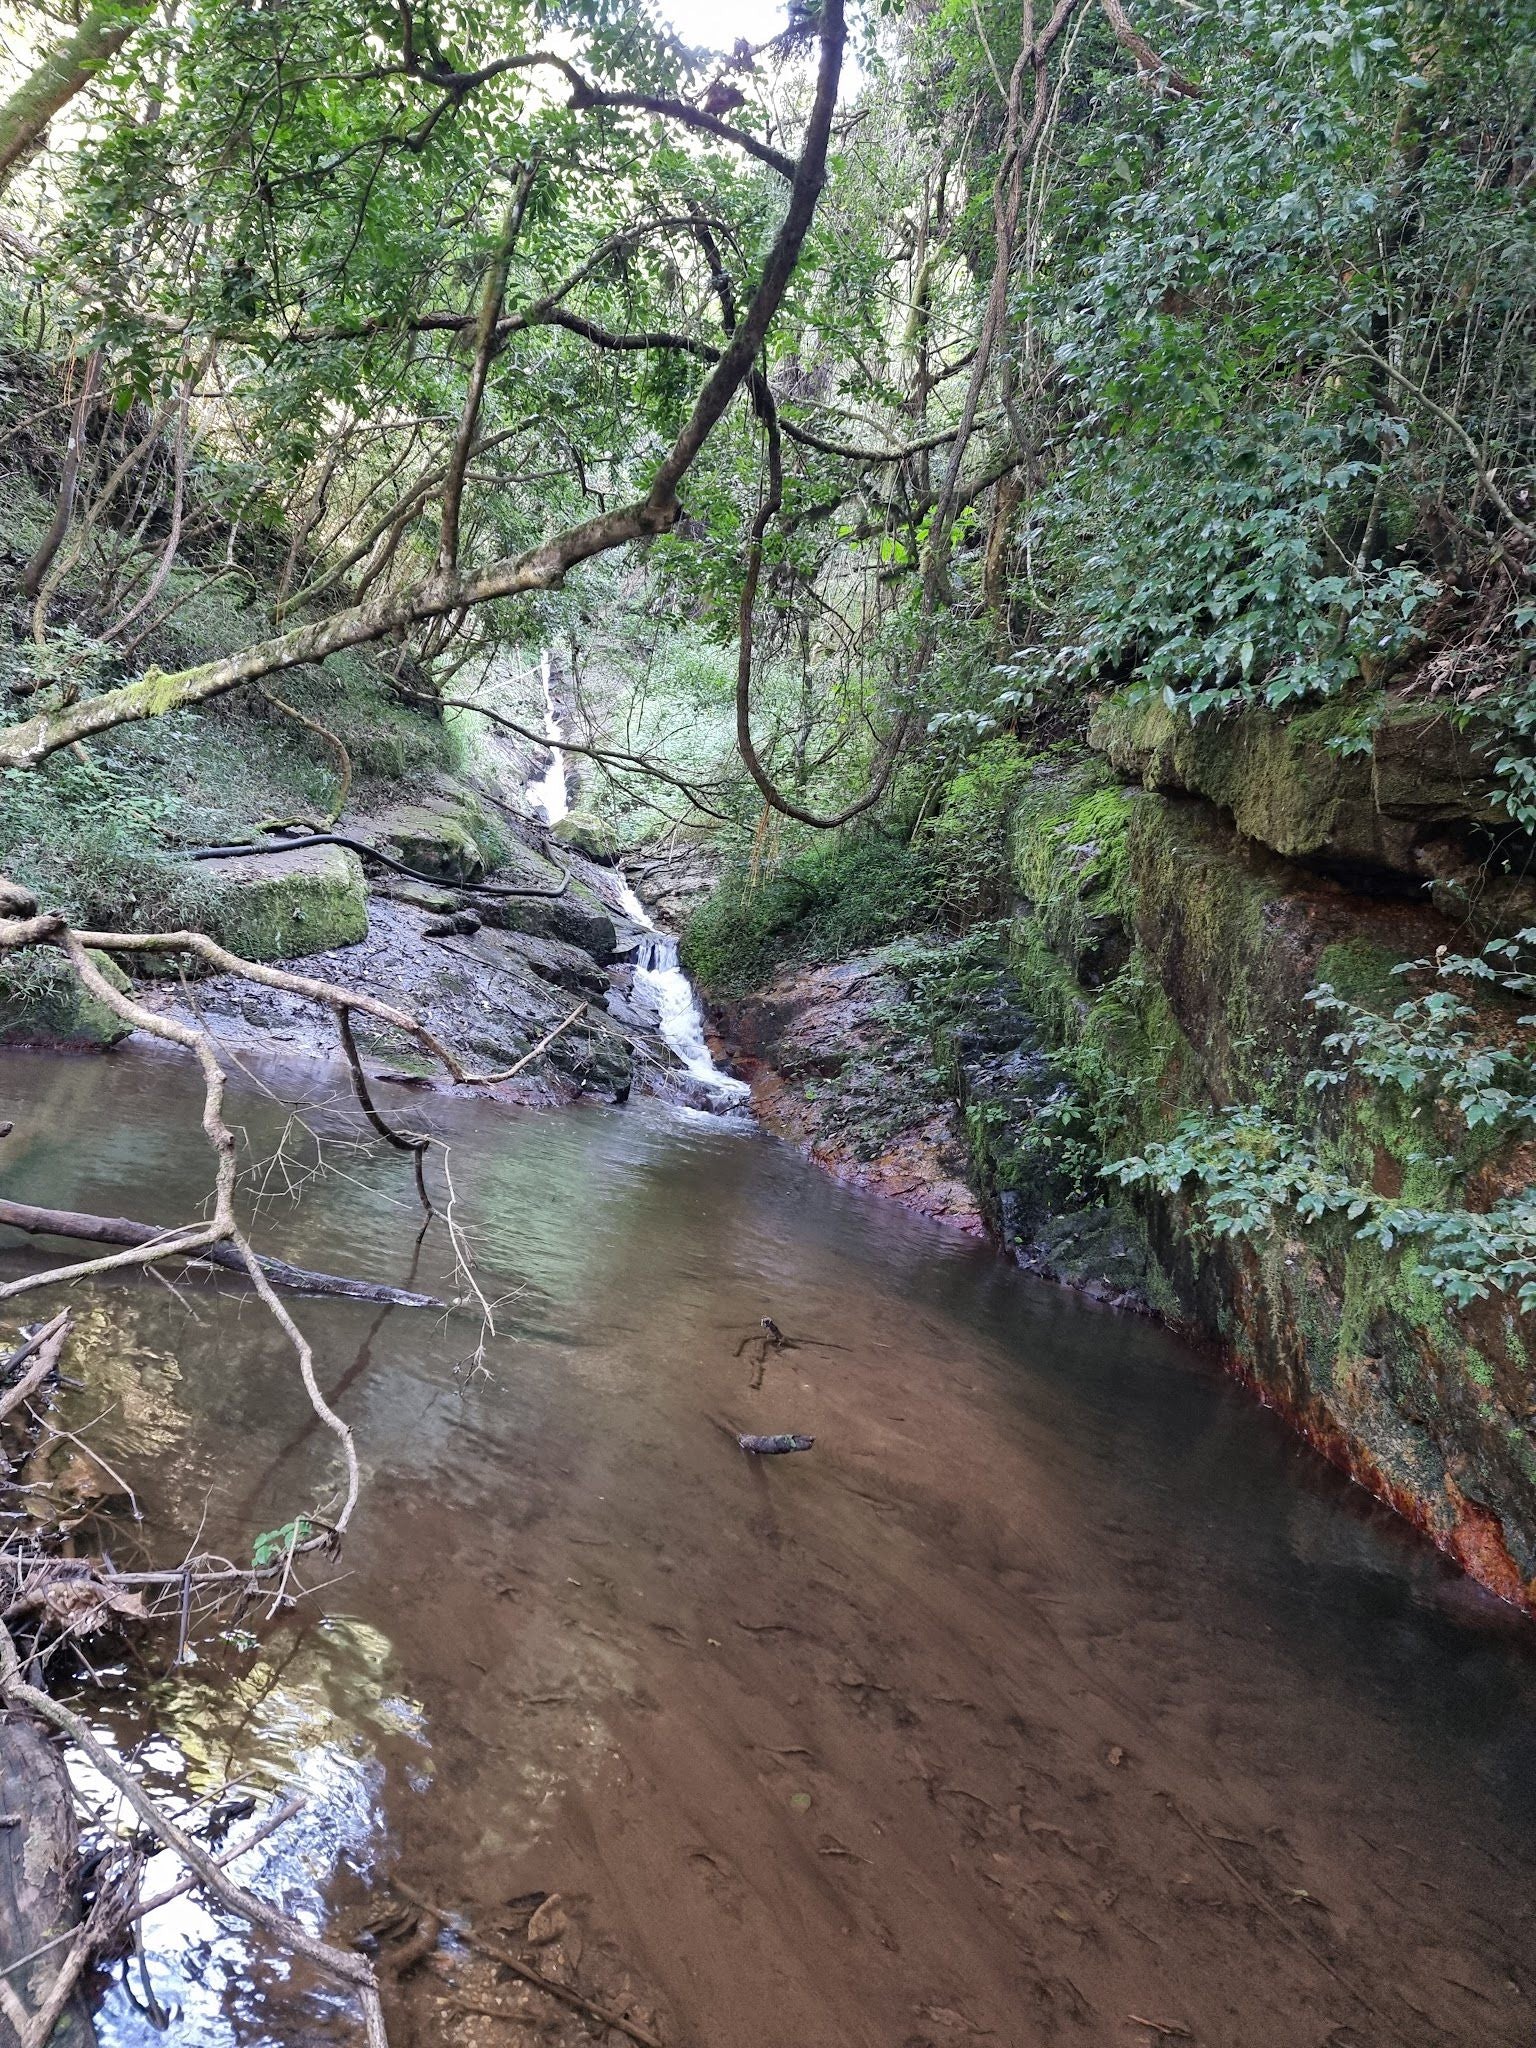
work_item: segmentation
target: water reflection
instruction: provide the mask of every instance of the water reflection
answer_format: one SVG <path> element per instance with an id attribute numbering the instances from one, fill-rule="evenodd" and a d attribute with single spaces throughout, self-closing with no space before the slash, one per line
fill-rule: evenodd
<path id="1" fill-rule="evenodd" d="M 1197 2039 L 1322 2039 L 1333 2009 L 1264 2014 L 1265 1987 L 1284 1960 L 1216 1950 L 1212 1927 L 1245 1939 L 1251 1898 L 1213 1905 L 1192 1951 L 1185 1873 L 1192 1850 L 1166 1799 L 1278 1861 L 1284 1884 L 1334 1907 L 1334 1939 L 1382 1999 L 1400 1982 L 1436 2012 L 1437 1943 L 1484 1953 L 1489 2010 L 1421 2037 L 1481 2047 L 1524 2039 L 1504 1985 L 1520 1976 L 1536 1817 L 1536 1681 L 1531 1634 L 1169 1335 L 1028 1282 L 973 1244 L 821 1180 L 781 1146 L 654 1103 L 536 1115 L 437 1096 L 413 1104 L 444 1136 L 487 1289 L 508 1299 L 487 1375 L 465 1380 L 463 1320 L 317 1300 L 301 1316 L 366 1464 L 362 1511 L 323 1607 L 199 1652 L 112 1725 L 125 1751 L 160 1727 L 144 1766 L 193 1794 L 241 1771 L 315 1787 L 312 1813 L 252 1859 L 267 1884 L 312 1917 L 358 1896 L 392 1860 L 429 1887 L 475 1883 L 489 1900 L 563 1886 L 594 1898 L 701 2036 L 745 2048 L 909 2039 L 925 2003 L 1012 2039 L 1016 1958 L 1069 1917 L 1101 1916 L 1067 1974 L 1108 2013 L 1165 2011 L 1196 2027 L 1195 1992 L 1162 1976 L 1193 1951 L 1228 2003 Z M 161 1562 L 197 1537 L 233 1555 L 334 1485 L 335 1459 L 260 1308 L 234 1290 L 196 1281 L 178 1299 L 144 1280 L 90 1298 L 90 1386 L 70 1398 L 142 1489 Z M 8 1186 L 30 1199 L 170 1220 L 194 1212 L 208 1181 L 185 1076 L 134 1053 L 105 1062 L 8 1061 L 21 1149 L 7 1148 Z M 152 1931 L 157 1972 L 187 2009 L 182 2041 L 308 2043 L 338 2024 L 333 1996 L 191 1905 Z M 263 1246 L 313 1265 L 456 1292 L 440 1231 L 420 1245 L 398 1159 L 371 1149 L 263 1220 Z M 1086 1844 L 1081 1879 L 1131 1902 L 1145 1943 L 1039 1870 L 1011 1892 L 1021 1828 Z M 814 1433 L 817 1451 L 769 1473 L 735 1450 L 733 1427 Z M 753 1388 L 741 1343 L 768 1313 L 793 1339 Z M 282 1108 L 237 1090 L 253 1148 L 274 1143 Z M 1387 1850 L 1435 1873 L 1436 1896 L 1377 1877 Z M 108 2007 L 108 2044 L 150 2038 L 121 1988 Z M 938 1795 L 946 1783 L 969 1797 L 963 1830 Z M 59 1131 L 101 1129 L 101 1146 L 60 1145 Z M 1196 1892 L 1219 1891 L 1222 1868 L 1207 1858 Z M 37 1256 L 12 1243 L 0 1269 Z"/>
<path id="2" fill-rule="evenodd" d="M 202 1656 L 142 1692 L 120 1694 L 121 1713 L 97 1701 L 95 1729 L 171 1813 L 197 1826 L 231 1783 L 259 1799 L 257 1815 L 230 1829 L 231 1847 L 281 1799 L 302 1796 L 302 1812 L 234 1863 L 232 1872 L 315 1934 L 326 1932 L 327 1904 L 344 1872 L 367 1876 L 385 1841 L 380 1803 L 387 1751 L 412 1750 L 404 1774 L 419 1793 L 431 1789 L 433 1766 L 421 1703 L 389 1690 L 392 1648 L 381 1632 L 354 1617 L 289 1621 L 242 1655 L 236 1630 L 205 1646 Z M 172 2015 L 173 2037 L 202 2048 L 349 2038 L 356 2014 L 336 1990 L 234 1918 L 188 1894 L 157 1909 L 143 1922 L 143 1954 L 126 1965 L 102 2003 L 97 2024 L 103 2048 L 144 2048 L 165 2038 L 155 2006 Z M 96 1835 L 133 1832 L 134 1816 L 86 1757 L 71 1756 L 72 1775 L 97 1815 Z M 168 1854 L 152 1860 L 147 1890 L 167 1888 L 180 1873 Z"/>

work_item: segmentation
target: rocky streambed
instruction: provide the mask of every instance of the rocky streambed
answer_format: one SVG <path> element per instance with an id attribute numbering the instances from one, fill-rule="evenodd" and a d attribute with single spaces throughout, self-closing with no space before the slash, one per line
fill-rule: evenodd
<path id="1" fill-rule="evenodd" d="M 635 1091 L 708 1107 L 714 1097 L 668 1041 L 660 1009 L 638 963 L 655 930 L 619 868 L 560 840 L 537 819 L 466 783 L 444 777 L 411 803 L 347 819 L 345 835 L 384 859 L 331 843 L 231 854 L 189 865 L 199 889 L 199 928 L 242 959 L 285 966 L 406 1010 L 476 1066 L 497 1071 L 527 1063 L 497 1090 L 507 1100 L 557 1104 L 585 1096 L 622 1101 Z M 228 974 L 184 975 L 184 963 L 149 961 L 138 992 L 149 1007 L 203 1021 L 233 1051 L 332 1061 L 341 1055 L 332 1018 L 303 995 Z M 119 1042 L 128 1028 L 54 971 L 40 987 L 0 991 L 0 1042 L 99 1049 Z M 431 1063 L 412 1039 L 359 1012 L 357 1038 L 372 1062 L 406 1082 L 432 1079 Z"/>

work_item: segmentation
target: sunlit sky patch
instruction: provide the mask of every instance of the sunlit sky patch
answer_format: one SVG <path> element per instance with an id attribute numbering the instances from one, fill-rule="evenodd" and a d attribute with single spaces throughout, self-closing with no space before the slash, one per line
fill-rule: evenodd
<path id="1" fill-rule="evenodd" d="M 783 0 L 659 0 L 658 10 L 688 44 L 728 51 L 741 36 L 757 45 L 780 31 L 786 23 L 787 10 Z"/>

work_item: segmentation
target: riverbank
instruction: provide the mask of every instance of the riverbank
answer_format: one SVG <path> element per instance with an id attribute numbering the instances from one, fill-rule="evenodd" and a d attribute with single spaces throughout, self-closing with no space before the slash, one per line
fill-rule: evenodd
<path id="1" fill-rule="evenodd" d="M 1533 904 L 1529 881 L 1476 867 L 1496 824 L 1485 755 L 1459 723 L 1411 696 L 1384 712 L 1368 754 L 1336 746 L 1348 709 L 1191 724 L 1154 704 L 1105 704 L 1094 722 L 1098 750 L 1018 756 L 995 826 L 1002 859 L 998 922 L 957 934 L 933 923 L 922 860 L 891 842 L 875 849 L 929 925 L 840 959 L 816 922 L 838 888 L 806 868 L 710 913 L 694 957 L 728 978 L 713 1007 L 725 1044 L 749 1059 L 764 1119 L 831 1172 L 991 1235 L 1025 1269 L 1214 1340 L 1234 1372 L 1324 1455 L 1409 1519 L 1498 1596 L 1536 1612 L 1536 1471 L 1530 1318 L 1517 1284 L 1531 1160 L 1517 1101 L 1492 1081 L 1521 1074 L 1520 982 L 1496 979 Z M 1484 1099 L 1471 1078 L 1477 1060 L 1490 1061 Z"/>
<path id="2" fill-rule="evenodd" d="M 203 931 L 241 957 L 337 986 L 407 1011 L 474 1065 L 521 1072 L 496 1086 L 501 1099 L 535 1104 L 571 1102 L 587 1095 L 622 1102 L 634 1090 L 709 1107 L 710 1080 L 676 1050 L 645 962 L 656 929 L 619 869 L 586 856 L 529 815 L 475 784 L 444 777 L 415 804 L 348 816 L 346 832 L 363 853 L 325 845 L 288 852 L 270 838 L 256 852 L 181 864 Z M 135 992 L 150 1010 L 210 1027 L 219 1044 L 242 1058 L 271 1052 L 333 1064 L 343 1059 L 334 1023 L 325 1009 L 296 992 L 229 973 L 202 973 L 189 982 L 150 958 Z M 120 1043 L 128 1027 L 72 984 L 61 963 L 44 962 L 46 984 L 0 988 L 0 1043 L 100 1049 Z M 366 1053 L 412 1085 L 444 1080 L 413 1039 L 360 1012 L 356 1037 Z"/>

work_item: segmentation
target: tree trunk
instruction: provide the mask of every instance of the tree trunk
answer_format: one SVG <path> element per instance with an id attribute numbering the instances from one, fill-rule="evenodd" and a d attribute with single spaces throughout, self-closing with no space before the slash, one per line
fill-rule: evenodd
<path id="1" fill-rule="evenodd" d="M 42 139 L 54 115 L 87 86 L 147 18 L 148 6 L 122 4 L 97 6 L 89 10 L 73 34 L 47 52 L 29 76 L 0 109 L 0 190 L 21 162 Z"/>
<path id="2" fill-rule="evenodd" d="M 76 1825 L 62 1753 L 44 1729 L 23 1712 L 11 1708 L 0 1715 L 0 1895 L 0 1969 L 12 1964 L 78 1925 L 79 1907 L 76 1874 Z M 40 2008 L 69 1949 L 63 1942 L 12 1974 L 9 1980 L 30 2013 Z M 76 1993 L 50 2036 L 50 2048 L 92 2048 L 96 2038 L 85 1997 Z M 0 2014 L 0 2048 L 16 2048 L 17 2030 Z"/>

